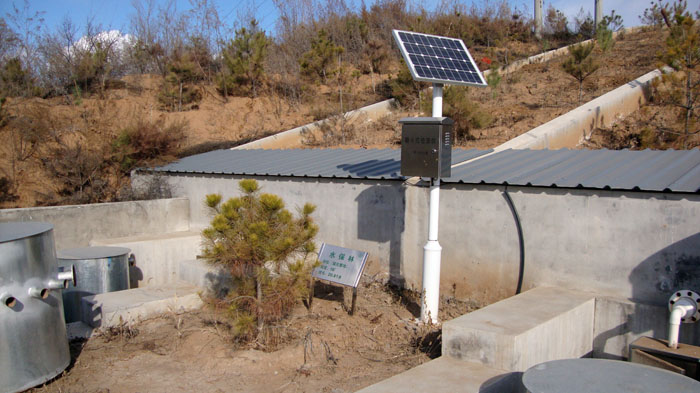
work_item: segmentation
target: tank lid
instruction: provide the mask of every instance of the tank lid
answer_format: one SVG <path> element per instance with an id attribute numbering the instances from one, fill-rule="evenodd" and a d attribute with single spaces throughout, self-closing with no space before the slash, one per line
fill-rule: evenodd
<path id="1" fill-rule="evenodd" d="M 53 224 L 42 222 L 5 222 L 0 224 L 0 243 L 8 242 L 33 236 L 38 235 L 53 229 Z"/>
<path id="2" fill-rule="evenodd" d="M 700 382 L 683 375 L 658 368 L 630 362 L 604 359 L 581 358 L 557 360 L 543 363 L 533 366 L 524 373 L 522 381 L 528 392 L 537 393 L 551 393 L 568 392 L 572 393 L 605 392 L 653 393 L 667 391 L 688 393 L 700 391 Z"/>
<path id="3" fill-rule="evenodd" d="M 74 248 L 57 251 L 57 259 L 75 260 L 94 259 L 98 259 L 122 256 L 127 254 L 131 251 L 129 248 L 121 247 L 99 246 L 92 247 Z"/>

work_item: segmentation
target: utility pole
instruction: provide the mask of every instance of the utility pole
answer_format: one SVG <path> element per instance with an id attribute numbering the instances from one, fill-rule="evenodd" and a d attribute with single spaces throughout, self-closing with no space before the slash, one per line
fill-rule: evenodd
<path id="1" fill-rule="evenodd" d="M 542 10 L 543 6 L 543 0 L 534 0 L 534 5 L 535 33 L 535 37 L 538 39 L 542 39 L 543 20 Z"/>
<path id="2" fill-rule="evenodd" d="M 603 15 L 603 0 L 595 0 L 595 29 L 597 30 L 599 24 L 601 23 Z"/>

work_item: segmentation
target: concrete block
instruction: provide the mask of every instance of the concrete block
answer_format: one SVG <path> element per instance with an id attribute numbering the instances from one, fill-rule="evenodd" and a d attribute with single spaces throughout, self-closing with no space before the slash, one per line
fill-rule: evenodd
<path id="1" fill-rule="evenodd" d="M 164 313 L 177 313 L 200 308 L 203 304 L 198 293 L 200 289 L 194 286 L 182 283 L 166 287 L 157 287 L 139 288 L 121 291 L 110 292 L 82 298 L 83 322 L 93 327 L 106 328 L 135 322 L 155 317 Z"/>
<path id="2" fill-rule="evenodd" d="M 443 356 L 380 382 L 360 390 L 356 393 L 391 393 L 412 392 L 449 393 L 494 393 L 521 392 L 521 372 L 512 372 L 491 368 L 478 363 L 461 361 Z"/>
<path id="3" fill-rule="evenodd" d="M 576 292 L 558 288 L 540 287 L 501 301 L 443 324 L 443 336 L 442 353 L 453 358 L 481 363 L 489 367 L 511 371 L 525 371 L 530 367 L 546 361 L 568 358 L 578 358 L 592 353 L 595 301 L 595 294 Z"/>
<path id="4" fill-rule="evenodd" d="M 200 252 L 201 246 L 201 233 L 196 231 L 184 231 L 153 235 L 145 235 L 92 241 L 90 246 L 116 246 L 129 248 L 135 257 L 135 265 L 130 270 L 130 284 L 131 288 L 155 285 L 165 285 L 177 281 L 178 273 L 178 263 L 183 260 L 194 260 Z"/>
<path id="5" fill-rule="evenodd" d="M 198 286 L 205 290 L 209 294 L 220 297 L 228 293 L 233 284 L 230 274 L 221 268 L 210 265 L 202 259 L 196 259 L 194 260 L 186 260 L 178 262 L 178 279 L 183 282 Z"/>

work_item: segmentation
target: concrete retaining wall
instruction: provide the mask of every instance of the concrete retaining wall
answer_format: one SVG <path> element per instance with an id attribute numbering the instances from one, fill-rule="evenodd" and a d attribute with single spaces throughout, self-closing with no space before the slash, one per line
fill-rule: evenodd
<path id="1" fill-rule="evenodd" d="M 88 246 L 91 240 L 147 234 L 154 234 L 175 231 L 185 231 L 189 229 L 189 205 L 187 200 L 183 198 L 168 199 L 65 206 L 10 209 L 0 209 L 0 222 L 21 221 L 41 221 L 50 223 L 54 225 L 54 236 L 57 250 L 63 249 Z"/>
<path id="2" fill-rule="evenodd" d="M 302 140 L 304 133 L 311 133 L 316 131 L 329 119 L 325 119 L 267 137 L 242 145 L 238 146 L 232 149 L 274 149 L 287 148 L 285 149 L 304 147 Z M 394 103 L 394 99 L 389 99 L 345 113 L 344 116 L 351 121 L 356 121 L 362 119 L 368 121 L 376 120 L 389 114 L 390 110 Z"/>
<path id="3" fill-rule="evenodd" d="M 508 141 L 493 150 L 498 151 L 509 149 L 547 149 L 572 148 L 580 144 L 585 138 L 589 138 L 594 128 L 610 126 L 618 120 L 638 110 L 640 106 L 647 102 L 651 81 L 661 76 L 661 71 L 654 70 L 569 112 Z"/>

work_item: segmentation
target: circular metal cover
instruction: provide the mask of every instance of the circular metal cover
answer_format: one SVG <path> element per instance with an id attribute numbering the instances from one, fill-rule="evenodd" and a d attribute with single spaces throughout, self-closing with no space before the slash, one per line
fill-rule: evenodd
<path id="1" fill-rule="evenodd" d="M 700 319 L 700 295 L 693 291 L 684 289 L 676 292 L 669 298 L 668 305 L 669 311 L 673 311 L 673 306 L 676 302 L 682 298 L 686 298 L 694 302 L 696 311 L 693 315 L 687 315 L 680 320 L 684 323 L 694 323 Z"/>
<path id="2" fill-rule="evenodd" d="M 76 260 L 101 259 L 122 256 L 130 252 L 130 248 L 121 247 L 97 246 L 93 247 L 74 248 L 57 251 L 57 258 L 65 260 Z"/>
<path id="3" fill-rule="evenodd" d="M 35 236 L 53 229 L 53 225 L 45 222 L 5 222 L 0 224 L 0 243 L 8 242 L 28 237 Z"/>
<path id="4" fill-rule="evenodd" d="M 583 359 L 568 359 L 545 362 L 532 367 L 523 374 L 523 383 L 529 393 L 607 393 L 611 392 L 622 393 L 653 393 L 666 392 L 683 393 L 700 392 L 700 382 L 679 374 L 653 367 L 629 362 L 603 359 L 581 358 Z"/>

